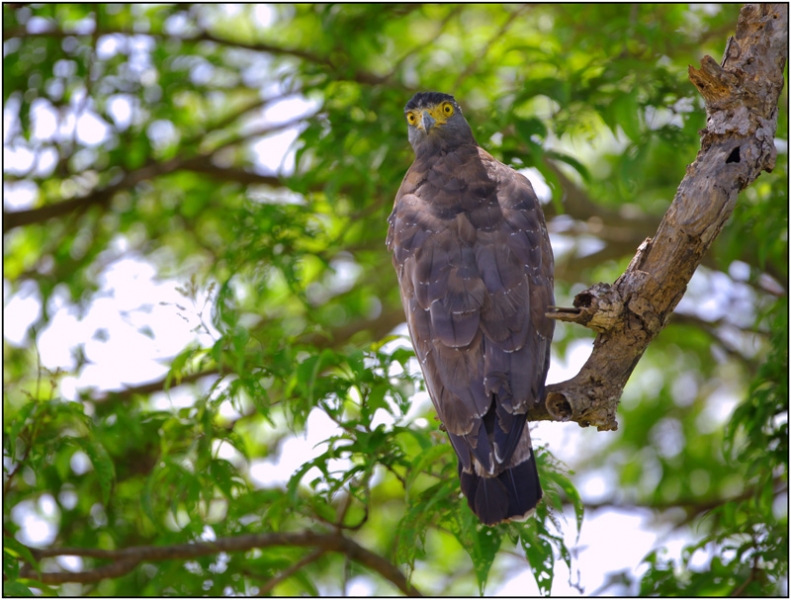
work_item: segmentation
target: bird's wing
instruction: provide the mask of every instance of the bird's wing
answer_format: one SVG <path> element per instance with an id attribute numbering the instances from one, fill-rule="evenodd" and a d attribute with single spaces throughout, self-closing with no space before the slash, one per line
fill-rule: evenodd
<path id="1" fill-rule="evenodd" d="M 530 455 L 530 442 L 519 444 L 529 407 L 542 397 L 553 324 L 543 316 L 552 301 L 552 256 L 543 216 L 529 180 L 498 162 L 477 146 L 469 145 L 428 162 L 417 160 L 407 173 L 396 198 L 387 240 L 398 274 L 409 330 L 433 402 L 466 472 L 480 471 L 491 478 Z"/>

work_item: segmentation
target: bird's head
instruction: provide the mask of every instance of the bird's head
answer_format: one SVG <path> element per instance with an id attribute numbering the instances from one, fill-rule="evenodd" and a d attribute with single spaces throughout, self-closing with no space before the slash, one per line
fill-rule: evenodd
<path id="1" fill-rule="evenodd" d="M 410 143 L 418 156 L 427 151 L 449 150 L 464 144 L 476 143 L 469 125 L 463 116 L 462 111 L 452 95 L 436 92 L 421 92 L 412 97 L 405 107 L 405 116 L 408 126 L 408 135 Z"/>

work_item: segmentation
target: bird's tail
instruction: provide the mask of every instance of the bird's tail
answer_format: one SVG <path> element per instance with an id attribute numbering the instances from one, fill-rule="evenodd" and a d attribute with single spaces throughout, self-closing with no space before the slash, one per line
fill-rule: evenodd
<path id="1" fill-rule="evenodd" d="M 461 462 L 458 466 L 462 490 L 472 510 L 485 525 L 492 525 L 508 520 L 522 521 L 531 516 L 542 496 L 542 490 L 540 485 L 534 453 L 531 451 L 528 458 L 517 465 L 511 467 L 492 477 L 485 477 L 472 472 L 463 472 Z"/>

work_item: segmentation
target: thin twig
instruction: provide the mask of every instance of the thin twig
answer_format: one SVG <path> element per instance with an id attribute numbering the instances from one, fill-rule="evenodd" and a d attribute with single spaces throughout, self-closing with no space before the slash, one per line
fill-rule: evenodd
<path id="1" fill-rule="evenodd" d="M 298 561 L 264 583 L 259 589 L 258 596 L 266 596 L 270 592 L 278 585 L 290 577 L 302 568 L 315 561 L 326 553 L 326 550 L 320 548 L 311 552 Z"/>
<path id="2" fill-rule="evenodd" d="M 761 570 L 759 567 L 759 554 L 756 552 L 753 557 L 752 566 L 750 573 L 746 580 L 729 595 L 732 597 L 738 597 L 745 591 L 749 584 L 756 580 Z M 758 541 L 753 533 L 752 537 L 754 547 L 758 547 Z"/>
<path id="3" fill-rule="evenodd" d="M 395 62 L 385 79 L 389 81 L 394 77 L 405 61 L 416 53 L 426 48 L 426 44 L 425 43 L 419 44 L 409 50 L 398 59 Z M 453 7 L 438 25 L 434 34 L 431 38 L 431 40 L 435 40 L 440 36 L 451 19 L 462 12 L 462 7 L 458 5 Z"/>

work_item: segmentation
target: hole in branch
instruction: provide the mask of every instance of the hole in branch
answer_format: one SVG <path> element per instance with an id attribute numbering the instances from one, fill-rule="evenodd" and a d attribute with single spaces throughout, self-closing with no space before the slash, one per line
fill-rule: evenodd
<path id="1" fill-rule="evenodd" d="M 740 163 L 740 149 L 737 145 L 732 151 L 726 160 L 726 164 L 731 163 Z"/>
<path id="2" fill-rule="evenodd" d="M 550 392 L 547 396 L 545 403 L 548 412 L 558 421 L 568 421 L 573 415 L 573 410 L 568 400 L 562 393 L 554 392 Z"/>
<path id="3" fill-rule="evenodd" d="M 588 308 L 592 306 L 594 299 L 592 294 L 586 290 L 587 291 L 582 292 L 576 296 L 573 303 L 576 308 Z"/>

